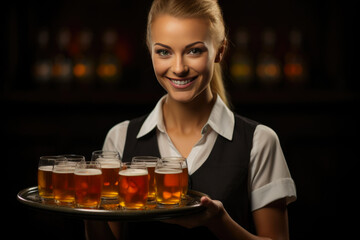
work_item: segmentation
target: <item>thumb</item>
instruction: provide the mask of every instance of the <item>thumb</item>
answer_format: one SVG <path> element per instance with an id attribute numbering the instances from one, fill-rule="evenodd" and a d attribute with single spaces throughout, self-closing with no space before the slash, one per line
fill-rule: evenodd
<path id="1" fill-rule="evenodd" d="M 200 201 L 202 206 L 206 207 L 208 207 L 206 208 L 211 207 L 212 204 L 214 204 L 210 197 L 206 196 L 202 196 L 204 197 L 201 197 Z"/>
<path id="2" fill-rule="evenodd" d="M 222 214 L 226 212 L 221 201 L 216 200 L 212 200 L 211 198 L 207 196 L 203 196 L 200 200 L 200 205 L 205 207 L 206 209 L 206 211 L 205 212 L 207 217 L 206 217 L 208 222 L 215 218 L 219 217 Z"/>
<path id="3" fill-rule="evenodd" d="M 200 200 L 201 203 L 200 204 L 205 207 L 210 211 L 212 212 L 216 212 L 220 211 L 223 206 L 221 202 L 216 200 L 212 200 L 211 198 L 207 196 L 203 196 Z"/>

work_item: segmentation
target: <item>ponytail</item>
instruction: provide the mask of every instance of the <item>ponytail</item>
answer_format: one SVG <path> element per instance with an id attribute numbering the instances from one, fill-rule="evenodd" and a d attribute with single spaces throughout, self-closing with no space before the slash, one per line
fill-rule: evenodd
<path id="1" fill-rule="evenodd" d="M 227 93 L 223 82 L 222 72 L 222 68 L 220 64 L 221 63 L 215 63 L 214 71 L 212 80 L 210 84 L 211 89 L 214 94 L 218 94 L 219 96 L 226 105 L 230 108 L 230 103 L 228 99 Z"/>

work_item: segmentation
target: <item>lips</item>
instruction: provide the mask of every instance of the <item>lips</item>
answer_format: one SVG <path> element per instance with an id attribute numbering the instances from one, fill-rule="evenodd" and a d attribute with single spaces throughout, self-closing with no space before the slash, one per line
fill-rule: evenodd
<path id="1" fill-rule="evenodd" d="M 171 84 L 176 88 L 185 88 L 191 85 L 193 81 L 198 77 L 196 76 L 192 78 L 181 79 L 167 78 L 169 79 Z"/>

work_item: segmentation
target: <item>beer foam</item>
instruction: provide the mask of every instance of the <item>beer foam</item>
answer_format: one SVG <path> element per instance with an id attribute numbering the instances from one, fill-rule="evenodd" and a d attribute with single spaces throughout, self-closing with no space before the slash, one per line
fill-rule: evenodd
<path id="1" fill-rule="evenodd" d="M 120 160 L 116 158 L 97 158 L 96 161 L 98 161 L 102 163 L 103 162 L 120 162 Z"/>
<path id="2" fill-rule="evenodd" d="M 100 169 L 80 169 L 75 171 L 75 175 L 87 176 L 90 175 L 101 175 L 102 173 Z"/>
<path id="3" fill-rule="evenodd" d="M 148 175 L 148 174 L 147 170 L 141 169 L 134 169 L 128 168 L 130 169 L 126 169 L 119 172 L 119 175 L 124 176 L 139 176 Z"/>
<path id="4" fill-rule="evenodd" d="M 69 167 L 62 167 L 60 168 L 54 168 L 53 173 L 66 174 L 70 173 L 74 173 L 74 170 L 76 169 Z"/>
<path id="5" fill-rule="evenodd" d="M 159 168 L 161 169 L 157 169 L 156 168 L 155 173 L 160 174 L 177 174 L 182 173 L 182 170 L 180 169 L 164 168 Z"/>
<path id="6" fill-rule="evenodd" d="M 45 171 L 53 171 L 53 166 L 39 166 L 38 170 Z"/>
<path id="7" fill-rule="evenodd" d="M 141 165 L 148 168 L 154 168 L 156 167 L 156 163 L 150 162 L 132 162 L 131 164 L 136 166 L 137 165 Z"/>
<path id="8" fill-rule="evenodd" d="M 110 169 L 116 168 L 120 168 L 120 162 L 118 161 L 107 161 L 101 162 L 100 160 L 101 168 Z"/>
<path id="9" fill-rule="evenodd" d="M 154 162 L 145 162 L 145 165 L 148 167 L 155 167 L 156 165 L 156 163 Z"/>

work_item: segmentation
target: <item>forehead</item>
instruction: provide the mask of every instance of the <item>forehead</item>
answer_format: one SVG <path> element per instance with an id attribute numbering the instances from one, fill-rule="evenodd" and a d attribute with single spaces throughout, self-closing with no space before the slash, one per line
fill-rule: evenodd
<path id="1" fill-rule="evenodd" d="M 181 18 L 175 17 L 168 15 L 161 15 L 156 17 L 151 26 L 151 38 L 153 43 L 160 42 L 164 44 L 186 44 L 198 41 L 208 42 L 211 41 L 211 34 L 209 24 L 209 20 L 202 18 Z"/>

